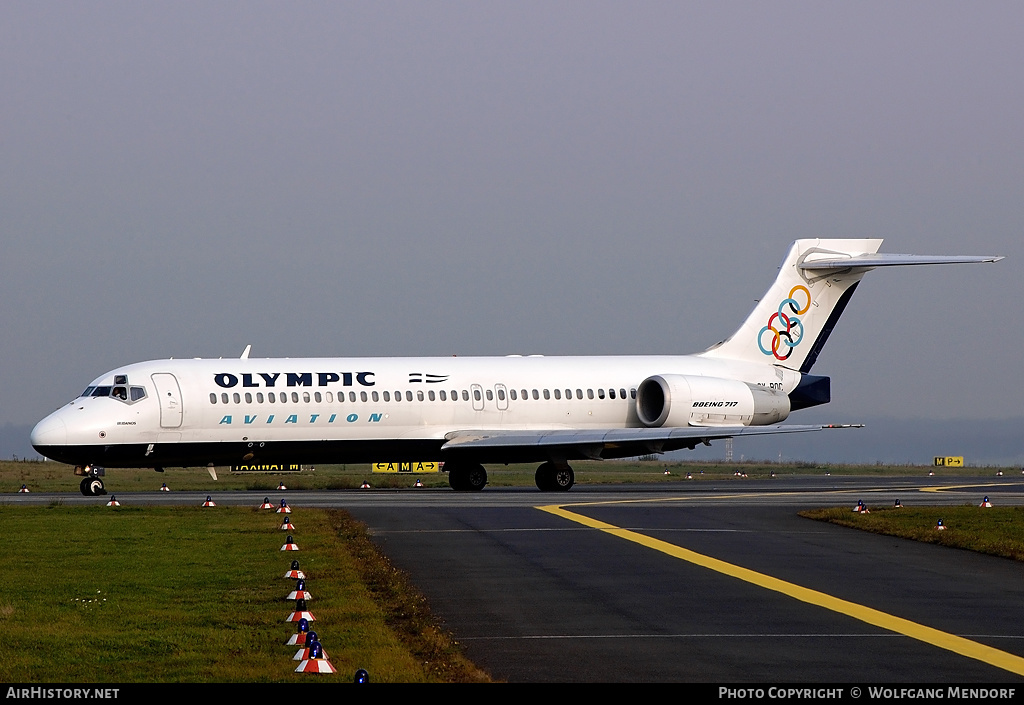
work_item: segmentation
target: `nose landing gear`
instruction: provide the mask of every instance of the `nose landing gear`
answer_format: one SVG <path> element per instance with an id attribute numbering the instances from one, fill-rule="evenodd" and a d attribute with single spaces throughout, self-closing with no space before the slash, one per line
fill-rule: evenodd
<path id="1" fill-rule="evenodd" d="M 102 479 L 100 479 L 100 475 L 104 474 L 104 469 L 90 466 L 76 467 L 76 474 L 82 474 L 86 477 L 80 482 L 80 491 L 85 496 L 96 496 L 105 495 L 106 493 Z"/>

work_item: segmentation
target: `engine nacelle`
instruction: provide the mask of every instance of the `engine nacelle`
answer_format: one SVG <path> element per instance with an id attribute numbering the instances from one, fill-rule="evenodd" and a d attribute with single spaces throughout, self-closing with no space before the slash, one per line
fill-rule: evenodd
<path id="1" fill-rule="evenodd" d="M 787 418 L 790 412 L 790 398 L 780 390 L 773 390 L 739 381 L 719 378 L 683 375 L 655 375 L 644 380 L 637 389 L 636 406 L 639 419 L 647 427 L 766 425 L 777 423 Z"/>

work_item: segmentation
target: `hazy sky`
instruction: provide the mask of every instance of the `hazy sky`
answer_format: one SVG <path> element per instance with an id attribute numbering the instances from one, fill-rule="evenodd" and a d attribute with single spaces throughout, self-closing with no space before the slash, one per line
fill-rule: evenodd
<path id="1" fill-rule="evenodd" d="M 1024 4 L 1017 2 L 697 3 L 675 2 L 173 2 L 4 2 L 0 15 L 0 423 L 31 424 L 81 391 L 93 377 L 122 364 L 161 357 L 236 356 L 251 342 L 254 356 L 685 353 L 699 351 L 732 333 L 770 283 L 791 240 L 809 237 L 886 237 L 884 252 L 1007 255 L 1001 264 L 877 271 L 867 276 L 813 371 L 833 377 L 833 404 L 818 413 L 848 421 L 862 415 L 977 419 L 1020 416 L 1024 234 Z"/>

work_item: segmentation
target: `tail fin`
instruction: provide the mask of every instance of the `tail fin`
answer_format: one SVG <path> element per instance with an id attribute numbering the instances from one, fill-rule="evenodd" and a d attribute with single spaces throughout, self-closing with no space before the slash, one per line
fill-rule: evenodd
<path id="1" fill-rule="evenodd" d="M 742 325 L 731 337 L 701 354 L 708 357 L 772 363 L 805 373 L 809 372 L 864 274 L 876 267 L 902 265 L 986 262 L 997 261 L 1002 257 L 956 256 L 928 256 L 877 254 L 882 239 L 807 239 L 794 242 L 785 258 L 775 281 Z"/>

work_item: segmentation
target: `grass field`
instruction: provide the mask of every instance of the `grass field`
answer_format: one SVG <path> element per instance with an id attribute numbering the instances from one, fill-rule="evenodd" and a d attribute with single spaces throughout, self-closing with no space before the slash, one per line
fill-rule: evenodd
<path id="1" fill-rule="evenodd" d="M 300 552 L 280 552 L 284 539 L 277 513 L 247 508 L 144 508 L 66 507 L 56 503 L 47 507 L 21 507 L 0 513 L 0 531 L 6 539 L 4 569 L 0 574 L 0 620 L 5 638 L 0 643 L 0 679 L 4 682 L 286 682 L 312 678 L 350 681 L 357 668 L 366 668 L 374 682 L 487 681 L 487 677 L 464 658 L 448 635 L 434 623 L 423 600 L 375 550 L 360 526 L 336 510 L 295 509 L 291 515 Z M 284 621 L 295 605 L 284 599 L 295 583 L 282 577 L 293 557 L 299 559 L 314 598 L 309 605 L 317 620 L 313 626 L 338 673 L 330 677 L 294 674 L 296 647 L 283 646 L 295 628 Z"/>
<path id="2" fill-rule="evenodd" d="M 873 508 L 866 514 L 852 512 L 850 508 L 828 508 L 800 512 L 801 516 L 881 534 L 995 555 L 1020 561 L 1024 559 L 1024 507 L 1000 507 L 982 508 L 975 506 L 931 507 Z M 942 531 L 935 529 L 940 518 L 947 528 Z"/>

